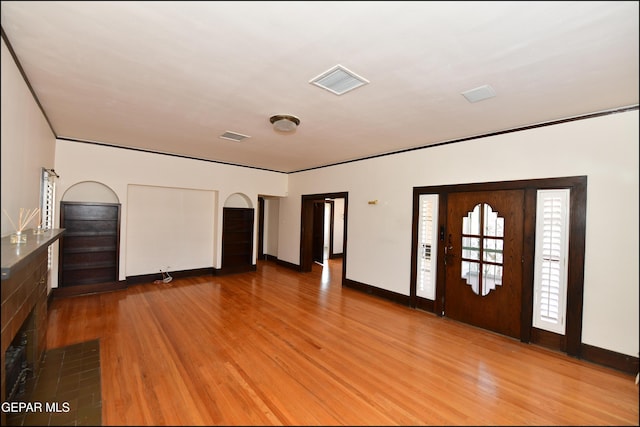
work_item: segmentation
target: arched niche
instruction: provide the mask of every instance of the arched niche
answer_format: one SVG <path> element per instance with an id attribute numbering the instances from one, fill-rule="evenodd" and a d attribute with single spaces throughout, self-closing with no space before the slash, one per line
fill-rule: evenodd
<path id="1" fill-rule="evenodd" d="M 93 181 L 83 181 L 70 186 L 61 197 L 59 219 L 60 227 L 66 230 L 60 240 L 57 296 L 69 296 L 122 289 L 124 284 L 119 281 L 120 236 L 120 213 L 121 205 L 116 193 L 109 187 L 101 183 Z"/>
<path id="2" fill-rule="evenodd" d="M 117 194 L 109 187 L 101 183 L 94 181 L 83 181 L 75 184 L 68 188 L 63 195 L 61 201 L 88 202 L 111 203 L 120 203 Z"/>
<path id="3" fill-rule="evenodd" d="M 227 208 L 254 208 L 250 198 L 244 194 L 240 193 L 233 193 L 225 200 L 224 207 Z"/>

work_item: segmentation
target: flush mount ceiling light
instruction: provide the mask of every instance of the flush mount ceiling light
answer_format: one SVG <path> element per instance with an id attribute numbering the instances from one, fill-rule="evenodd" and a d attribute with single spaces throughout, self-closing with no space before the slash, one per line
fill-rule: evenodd
<path id="1" fill-rule="evenodd" d="M 300 123 L 300 119 L 294 116 L 290 115 L 275 115 L 270 118 L 270 121 L 273 125 L 275 130 L 281 132 L 291 132 L 295 130 Z"/>

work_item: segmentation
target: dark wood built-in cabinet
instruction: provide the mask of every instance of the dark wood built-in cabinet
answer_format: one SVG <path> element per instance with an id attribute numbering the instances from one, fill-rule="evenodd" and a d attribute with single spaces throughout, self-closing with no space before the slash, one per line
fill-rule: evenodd
<path id="1" fill-rule="evenodd" d="M 109 203 L 61 202 L 60 227 L 65 229 L 65 234 L 60 240 L 59 273 L 59 288 L 65 288 L 82 286 L 87 290 L 97 290 L 96 285 L 107 286 L 118 282 L 120 216 L 120 204 Z"/>
<path id="2" fill-rule="evenodd" d="M 253 265 L 253 239 L 254 217 L 254 209 L 248 208 L 223 208 L 222 260 L 222 268 L 220 273 L 232 273 L 255 270 L 255 265 Z"/>

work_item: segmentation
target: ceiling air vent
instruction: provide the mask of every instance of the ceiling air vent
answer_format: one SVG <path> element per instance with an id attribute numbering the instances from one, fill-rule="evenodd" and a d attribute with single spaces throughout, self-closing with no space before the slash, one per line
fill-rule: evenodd
<path id="1" fill-rule="evenodd" d="M 250 137 L 250 136 L 245 135 L 228 131 L 227 130 L 224 134 L 220 135 L 220 138 L 238 142 Z"/>
<path id="2" fill-rule="evenodd" d="M 369 81 L 359 76 L 351 71 L 340 65 L 336 65 L 330 69 L 311 80 L 310 83 L 329 91 L 337 95 L 341 95 L 368 83 Z"/>
<path id="3" fill-rule="evenodd" d="M 468 101 L 472 103 L 480 101 L 491 98 L 496 96 L 495 90 L 489 85 L 485 85 L 463 92 L 462 94 Z"/>

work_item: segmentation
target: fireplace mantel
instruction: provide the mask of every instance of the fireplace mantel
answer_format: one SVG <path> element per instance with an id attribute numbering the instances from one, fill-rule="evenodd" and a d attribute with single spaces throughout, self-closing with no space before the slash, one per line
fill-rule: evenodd
<path id="1" fill-rule="evenodd" d="M 53 229 L 45 231 L 41 234 L 33 234 L 32 230 L 27 230 L 27 242 L 23 244 L 12 244 L 10 241 L 10 236 L 3 237 L 1 251 L 1 277 L 2 281 L 10 278 L 11 274 L 27 264 L 41 252 L 47 249 L 49 245 L 59 238 L 65 229 Z"/>

